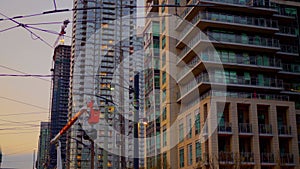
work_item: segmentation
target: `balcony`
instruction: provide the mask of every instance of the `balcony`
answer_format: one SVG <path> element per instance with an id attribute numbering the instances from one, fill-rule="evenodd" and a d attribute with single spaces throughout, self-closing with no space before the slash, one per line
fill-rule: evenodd
<path id="1" fill-rule="evenodd" d="M 286 26 L 280 25 L 279 28 L 279 32 L 275 34 L 278 34 L 276 35 L 286 36 L 297 37 L 297 32 L 295 27 Z"/>
<path id="2" fill-rule="evenodd" d="M 222 164 L 233 164 L 234 162 L 234 156 L 233 152 L 226 152 L 220 151 L 218 157 L 219 155 L 219 159 L 218 159 L 221 165 Z"/>
<path id="3" fill-rule="evenodd" d="M 219 42 L 224 43 L 226 43 L 230 48 L 235 49 L 241 49 L 239 48 L 247 49 L 252 51 L 254 50 L 259 51 L 263 48 L 263 51 L 277 51 L 280 49 L 279 40 L 277 39 L 248 35 L 241 35 L 229 33 L 223 33 L 217 32 L 209 31 L 208 30 L 207 35 L 212 42 L 213 43 Z"/>
<path id="4" fill-rule="evenodd" d="M 208 76 L 208 73 L 202 73 L 197 76 L 191 81 L 181 86 L 181 90 L 182 96 L 194 90 L 201 85 L 209 85 L 214 83 L 216 85 L 226 85 L 229 87 L 245 87 L 247 88 L 252 87 L 258 88 L 271 89 L 282 90 L 283 88 L 283 81 L 278 79 L 270 78 L 265 78 L 261 79 L 257 78 L 251 78 L 249 79 L 243 76 L 236 76 L 231 78 L 219 77 L 219 78 L 213 75 Z M 207 83 L 205 84 L 202 83 Z"/>
<path id="5" fill-rule="evenodd" d="M 289 64 L 283 63 L 282 66 L 282 72 L 280 73 L 286 73 L 284 72 L 289 73 L 300 74 L 300 64 Z"/>
<path id="6" fill-rule="evenodd" d="M 281 125 L 279 126 L 278 127 L 278 133 L 279 137 L 292 137 L 291 126 L 285 125 Z"/>
<path id="7" fill-rule="evenodd" d="M 265 165 L 270 164 L 271 164 L 275 165 L 274 154 L 272 153 L 261 153 L 261 159 L 260 159 L 262 164 L 267 164 Z"/>
<path id="8" fill-rule="evenodd" d="M 232 134 L 232 124 L 230 122 L 226 122 L 223 124 L 219 124 L 218 127 L 218 133 L 221 134 Z"/>
<path id="9" fill-rule="evenodd" d="M 273 136 L 272 129 L 272 125 L 268 124 L 260 124 L 258 125 L 259 129 L 259 135 L 262 136 Z"/>
<path id="10" fill-rule="evenodd" d="M 248 134 L 252 135 L 253 134 L 252 131 L 252 125 L 248 123 L 239 123 L 239 133 L 241 134 L 245 134 L 250 135 Z"/>
<path id="11" fill-rule="evenodd" d="M 297 15 L 297 13 L 296 9 L 294 9 L 286 10 L 286 9 L 281 7 L 276 4 L 274 4 L 275 10 L 276 8 L 277 14 L 275 16 L 284 18 L 285 19 L 295 19 Z"/>
<path id="12" fill-rule="evenodd" d="M 280 156 L 280 165 L 294 165 L 294 158 L 293 154 L 289 153 L 281 153 Z"/>
<path id="13" fill-rule="evenodd" d="M 192 7 L 188 7 L 180 14 L 180 18 L 184 18 L 185 19 L 187 15 L 188 14 L 192 11 L 191 10 L 195 9 L 193 6 Z M 197 5 L 199 2 L 199 0 L 194 0 L 190 1 L 187 5 Z M 178 22 L 180 23 L 177 23 L 177 25 L 181 24 L 183 22 Z M 181 19 L 179 20 L 181 21 Z"/>
<path id="14" fill-rule="evenodd" d="M 296 56 L 300 55 L 299 54 L 298 46 L 294 45 L 292 45 L 280 44 L 280 51 L 277 52 L 277 54 L 282 55 Z"/>
<path id="15" fill-rule="evenodd" d="M 177 80 L 179 81 L 183 79 L 187 74 L 188 73 L 192 71 L 196 71 L 196 68 L 198 68 L 202 64 L 223 64 L 224 69 L 226 67 L 243 69 L 243 68 L 248 70 L 252 68 L 254 70 L 258 69 L 256 68 L 264 69 L 267 71 L 276 71 L 276 72 L 283 69 L 282 65 L 280 60 L 274 57 L 262 58 L 261 56 L 253 55 L 248 56 L 250 55 L 245 56 L 239 53 L 227 52 L 229 53 L 219 52 L 221 51 L 208 52 L 204 51 L 206 52 L 201 52 L 199 56 L 196 56 L 190 61 L 181 69 L 177 75 Z M 297 70 L 298 67 L 295 65 L 293 70 Z M 300 73 L 300 64 L 298 72 Z M 201 69 L 197 69 L 197 70 L 201 70 Z M 283 67 L 286 68 L 287 66 Z"/>
<path id="16" fill-rule="evenodd" d="M 244 35 L 240 35 L 228 33 L 224 33 L 208 31 L 206 32 L 207 36 L 202 32 L 198 32 L 190 41 L 186 43 L 186 45 L 179 54 L 178 57 L 180 59 L 190 55 L 193 49 L 197 47 L 197 51 L 208 46 L 209 45 L 201 45 L 200 47 L 201 42 L 204 43 L 204 42 L 209 43 L 213 43 L 214 47 L 215 46 L 221 45 L 218 43 L 222 43 L 222 47 L 225 43 L 226 44 L 228 48 L 235 49 L 240 49 L 242 48 L 246 50 L 256 51 L 260 51 L 263 50 L 264 52 L 269 51 L 279 51 L 280 49 L 279 45 L 279 41 L 276 39 L 262 37 L 256 36 Z M 179 47 L 182 42 L 183 41 L 179 41 L 176 46 Z"/>
<path id="17" fill-rule="evenodd" d="M 250 164 L 248 163 L 254 164 L 254 154 L 251 152 L 240 152 L 240 158 L 241 164 Z"/>
<path id="18" fill-rule="evenodd" d="M 283 101 L 289 101 L 289 96 L 285 95 L 267 94 L 254 93 L 242 92 L 231 92 L 215 91 L 211 92 L 210 90 L 210 94 L 209 92 L 208 96 L 214 96 L 236 98 L 254 99 L 272 100 Z"/>
<path id="19" fill-rule="evenodd" d="M 241 30 L 241 28 L 243 28 L 247 31 L 251 32 L 252 31 L 257 31 L 267 33 L 274 33 L 274 32 L 279 30 L 278 27 L 278 22 L 275 20 L 260 18 L 254 17 L 250 17 L 235 15 L 230 15 L 221 13 L 211 12 L 203 11 L 205 12 L 200 12 L 191 20 L 191 24 L 198 27 L 202 30 L 203 30 L 209 26 L 225 28 L 228 28 L 236 30 Z M 194 27 L 189 24 L 188 24 L 183 30 L 180 34 L 180 39 L 182 39 L 187 33 L 191 31 Z"/>
<path id="20" fill-rule="evenodd" d="M 256 14 L 272 14 L 276 12 L 276 10 L 271 6 L 267 4 L 266 5 L 260 4 L 252 0 L 200 0 L 203 2 L 208 3 L 215 4 L 221 7 L 221 8 L 224 6 L 231 6 L 231 10 L 247 12 L 251 12 L 256 11 Z"/>
<path id="21" fill-rule="evenodd" d="M 152 6 L 154 5 L 158 5 L 159 1 L 158 3 L 158 0 L 151 0 L 151 1 L 146 3 L 146 15 L 147 15 L 152 12 L 158 12 L 158 8 L 159 10 L 158 6 Z"/>

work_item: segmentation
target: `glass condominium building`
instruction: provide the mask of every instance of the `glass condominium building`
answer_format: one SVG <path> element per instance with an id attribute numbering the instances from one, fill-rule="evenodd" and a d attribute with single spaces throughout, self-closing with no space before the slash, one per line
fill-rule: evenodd
<path id="1" fill-rule="evenodd" d="M 135 46 L 141 46 L 133 43 L 136 42 L 136 0 L 74 0 L 74 8 L 79 10 L 74 10 L 73 17 L 73 29 L 71 55 L 71 82 L 69 104 L 69 119 L 73 117 L 80 109 L 85 108 L 92 99 L 94 102 L 93 110 L 100 111 L 99 122 L 94 124 L 89 122 L 84 121 L 85 114 L 72 126 L 68 132 L 67 157 L 67 168 L 74 169 L 88 169 L 92 167 L 101 169 L 105 166 L 112 169 L 133 167 L 133 150 L 132 141 L 133 133 L 129 123 L 132 117 L 132 96 L 128 89 L 132 86 L 131 78 L 135 69 L 129 69 L 131 62 L 130 57 L 135 49 Z M 105 158 L 105 150 L 108 150 L 107 160 L 107 164 L 104 164 Z M 114 83 L 114 91 L 112 91 L 112 83 Z M 126 134 L 126 138 L 121 136 Z M 94 160 L 94 164 L 90 163 Z M 109 113 L 106 117 L 107 111 Z"/>

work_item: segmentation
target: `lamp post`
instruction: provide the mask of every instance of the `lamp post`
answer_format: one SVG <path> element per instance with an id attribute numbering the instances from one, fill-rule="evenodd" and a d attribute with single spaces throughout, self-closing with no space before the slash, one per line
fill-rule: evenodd
<path id="1" fill-rule="evenodd" d="M 138 123 L 139 119 L 139 73 L 136 73 L 134 77 L 134 87 L 132 88 L 128 88 L 117 84 L 113 84 L 111 85 L 111 89 L 113 89 L 116 87 L 113 85 L 117 85 L 125 89 L 129 90 L 129 93 L 133 93 L 134 97 L 133 103 L 134 109 L 134 125 L 133 129 L 134 135 L 134 159 L 133 163 L 134 165 L 134 169 L 138 169 L 139 167 L 139 143 L 138 139 L 139 135 L 138 133 L 139 129 Z"/>

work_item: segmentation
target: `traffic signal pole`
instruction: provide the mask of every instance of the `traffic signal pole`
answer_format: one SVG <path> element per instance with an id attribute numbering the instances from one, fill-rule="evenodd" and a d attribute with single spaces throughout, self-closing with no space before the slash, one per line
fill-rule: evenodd
<path id="1" fill-rule="evenodd" d="M 138 125 L 139 119 L 139 73 L 136 73 L 134 77 L 134 105 L 133 103 L 134 107 L 134 169 L 139 169 L 139 132 L 138 134 L 139 129 Z"/>
<path id="2" fill-rule="evenodd" d="M 108 102 L 109 101 L 105 100 L 105 104 L 106 102 L 105 107 L 106 105 L 105 110 L 105 119 L 106 123 L 104 127 L 105 127 L 104 143 L 103 156 L 103 169 L 107 169 L 108 167 L 108 155 L 107 151 L 108 147 Z"/>

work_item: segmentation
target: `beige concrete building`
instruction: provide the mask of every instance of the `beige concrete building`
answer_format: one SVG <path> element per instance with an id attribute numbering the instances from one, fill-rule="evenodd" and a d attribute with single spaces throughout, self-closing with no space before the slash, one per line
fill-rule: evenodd
<path id="1" fill-rule="evenodd" d="M 160 22 L 159 46 L 160 84 L 157 88 L 160 92 L 160 116 L 155 110 L 155 117 L 146 128 L 146 137 L 157 135 L 155 144 L 146 143 L 146 155 L 145 162 L 146 168 L 183 168 L 192 169 L 196 168 L 227 169 L 271 169 L 280 168 L 299 169 L 299 145 L 298 138 L 300 131 L 300 92 L 299 25 L 299 5 L 294 1 L 290 3 L 273 0 L 190 0 L 183 1 L 165 0 L 146 0 L 146 27 L 154 20 Z M 155 150 L 156 154 L 147 153 Z"/>

